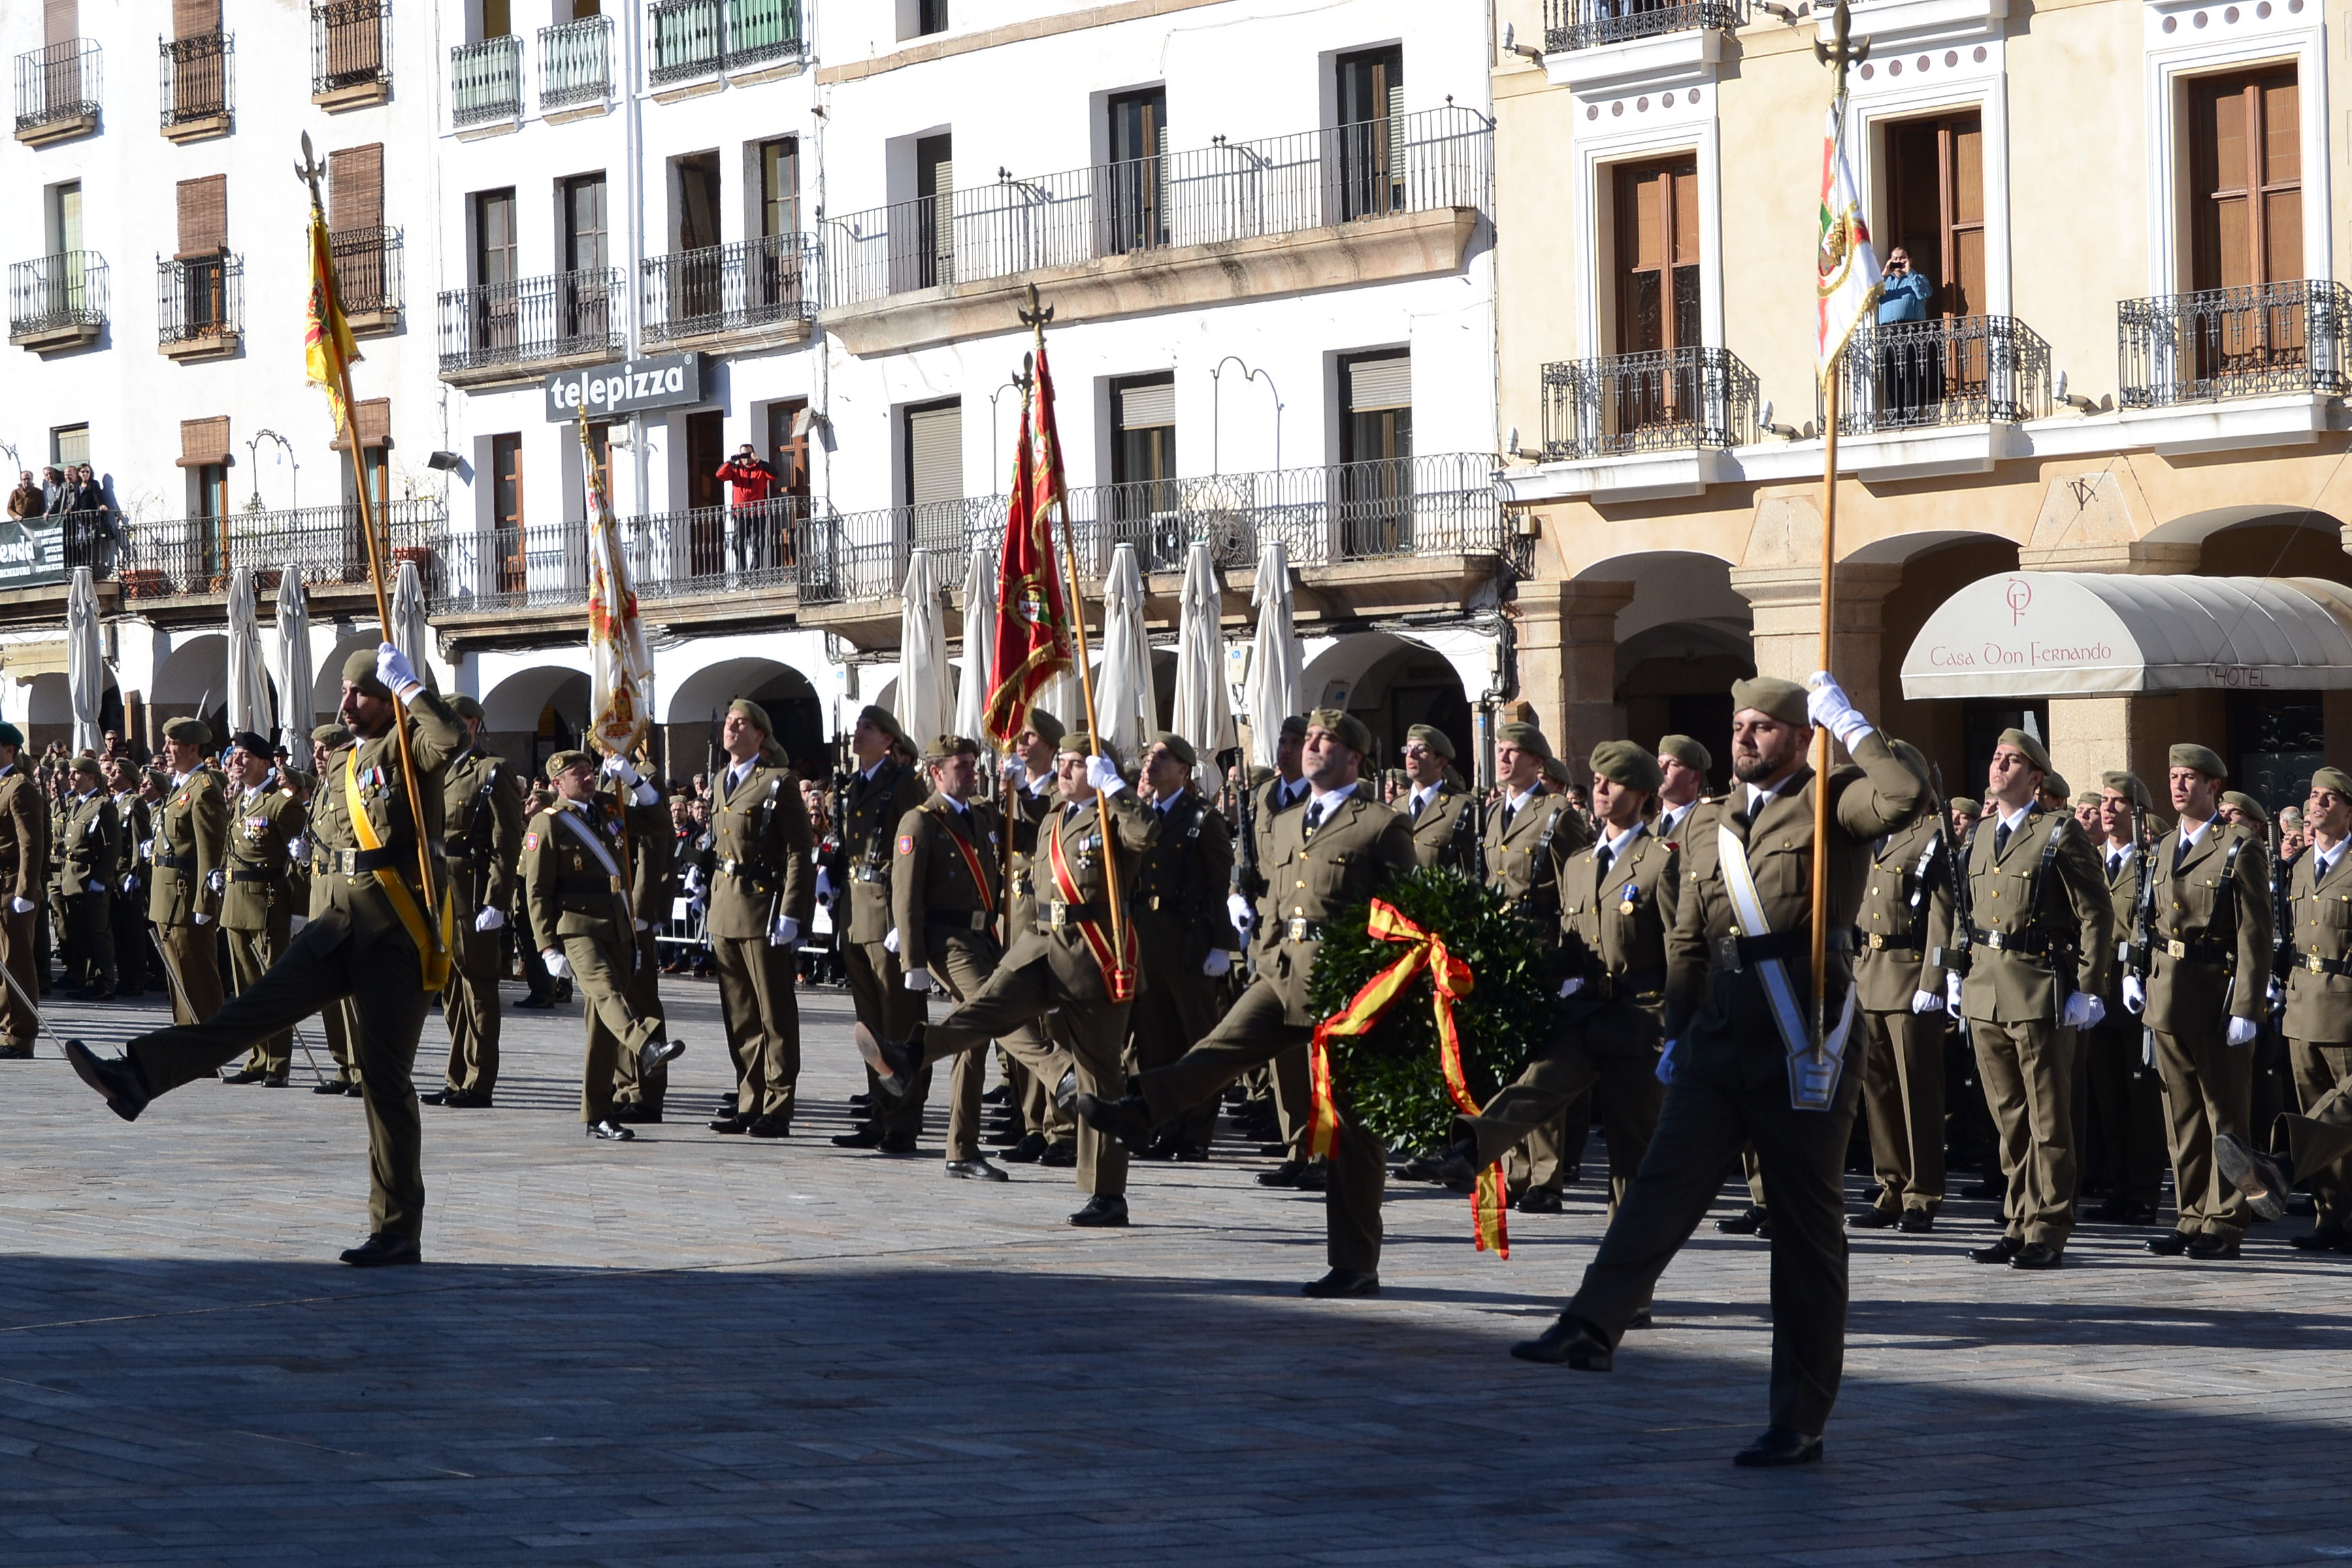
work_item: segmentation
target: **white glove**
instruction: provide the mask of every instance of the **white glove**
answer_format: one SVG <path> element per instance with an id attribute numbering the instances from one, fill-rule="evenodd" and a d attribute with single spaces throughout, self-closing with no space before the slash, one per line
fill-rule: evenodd
<path id="1" fill-rule="evenodd" d="M 396 700 L 404 705 L 424 688 L 406 658 L 395 645 L 388 641 L 380 644 L 377 653 L 377 675 L 379 679 L 393 691 Z"/>
<path id="2" fill-rule="evenodd" d="M 567 976 L 567 964 L 563 953 L 557 950 L 548 950 L 541 952 L 542 963 L 551 978 L 562 979 Z"/>
<path id="3" fill-rule="evenodd" d="M 142 861 L 152 861 L 153 839 L 150 838 L 140 841 L 135 858 Z"/>
<path id="4" fill-rule="evenodd" d="M 296 861 L 305 861 L 310 858 L 306 838 L 299 836 L 288 841 L 287 848 L 289 858 Z"/>
<path id="5" fill-rule="evenodd" d="M 896 954 L 899 950 L 900 941 L 898 930 L 894 926 L 887 931 L 883 943 L 886 952 Z"/>
<path id="6" fill-rule="evenodd" d="M 2145 1028 L 2142 1032 L 2142 1065 L 2152 1069 L 2156 1065 L 2153 1030 Z"/>
<path id="7" fill-rule="evenodd" d="M 833 902 L 835 895 L 828 869 L 823 867 L 817 868 L 815 900 L 817 903 L 829 908 Z"/>
<path id="8" fill-rule="evenodd" d="M 2233 1047 L 2248 1045 L 2257 1037 L 2258 1026 L 2254 1020 L 2236 1016 L 2229 1018 L 2225 1038 L 2227 1046 Z"/>
<path id="9" fill-rule="evenodd" d="M 224 890 L 226 884 L 226 872 L 222 869 L 216 868 L 207 875 L 207 885 L 211 891 L 218 893 Z"/>
<path id="10" fill-rule="evenodd" d="M 300 914 L 294 914 L 289 917 L 289 936 L 299 932 L 308 923 L 308 916 Z"/>
<path id="11" fill-rule="evenodd" d="M 484 909 L 478 913 L 474 922 L 474 930 L 479 934 L 504 929 L 506 919 L 504 913 L 495 907 Z"/>
<path id="12" fill-rule="evenodd" d="M 801 932 L 800 922 L 793 917 L 783 916 L 779 918 L 769 935 L 769 946 L 788 946 L 795 943 Z"/>
<path id="13" fill-rule="evenodd" d="M 1944 995 L 1933 991 L 1916 990 L 1912 1000 L 1911 1010 L 1916 1015 L 1927 1015 L 1945 1006 Z"/>
<path id="14" fill-rule="evenodd" d="M 194 914 L 193 919 L 195 925 L 201 927 L 211 923 L 212 916 L 200 911 Z"/>
<path id="15" fill-rule="evenodd" d="M 2124 1004 L 2128 1012 L 2137 1016 L 2144 1011 L 2146 1001 L 2144 984 L 2138 976 L 2127 974 L 2124 980 L 2122 991 Z"/>
<path id="16" fill-rule="evenodd" d="M 1675 1052 L 1678 1042 L 1671 1038 L 1665 1042 L 1654 1073 L 1659 1082 L 1669 1086 L 1673 1083 L 1675 1074 Z"/>
<path id="17" fill-rule="evenodd" d="M 1584 981 L 1581 976 L 1567 978 L 1561 984 L 1559 990 L 1559 996 L 1563 999 L 1570 997 L 1583 988 Z"/>
<path id="18" fill-rule="evenodd" d="M 2270 1005 L 2275 1006 L 2283 1003 L 2285 998 L 2284 987 L 2280 980 L 2273 978 L 2269 983 L 2267 999 Z"/>
<path id="19" fill-rule="evenodd" d="M 632 785 L 641 783 L 641 775 L 624 754 L 611 753 L 606 755 L 599 770 L 602 776 L 621 780 Z"/>
<path id="20" fill-rule="evenodd" d="M 136 892 L 136 873 L 126 873 L 121 879 L 120 889 L 123 894 L 131 894 Z"/>
<path id="21" fill-rule="evenodd" d="M 912 992 L 928 992 L 931 985 L 931 977 L 927 968 L 918 967 L 905 970 L 902 979 L 904 989 Z"/>
<path id="22" fill-rule="evenodd" d="M 635 921 L 635 929 L 641 932 L 648 931 L 651 928 L 651 921 L 640 919 Z"/>
<path id="23" fill-rule="evenodd" d="M 1209 978 L 1223 978 L 1233 967 L 1231 954 L 1223 949 L 1213 949 L 1205 955 L 1202 965 L 1202 973 Z"/>
<path id="24" fill-rule="evenodd" d="M 1095 753 L 1087 758 L 1087 775 L 1089 784 L 1105 796 L 1117 795 L 1125 786 L 1125 781 L 1118 767 L 1108 757 Z"/>
<path id="25" fill-rule="evenodd" d="M 10 908 L 15 914 L 26 914 L 34 912 L 37 906 L 34 901 L 18 897 L 11 896 Z"/>
<path id="26" fill-rule="evenodd" d="M 1236 892 L 1229 894 L 1227 904 L 1229 917 L 1237 933 L 1246 940 L 1255 920 L 1255 911 L 1247 899 Z"/>
<path id="27" fill-rule="evenodd" d="M 102 881 L 93 879 L 87 881 L 83 890 L 88 893 L 97 893 L 106 891 L 105 886 Z"/>
<path id="28" fill-rule="evenodd" d="M 1817 670 L 1809 681 L 1808 711 L 1810 721 L 1827 730 L 1850 749 L 1862 737 L 1874 731 L 1871 723 L 1855 709 L 1833 678 L 1826 672 Z"/>
<path id="29" fill-rule="evenodd" d="M 2080 1029 L 2096 1026 L 2105 1018 L 2105 1005 L 2101 997 L 2079 990 L 2069 996 L 2063 1013 L 2061 1022 L 2063 1026 Z"/>

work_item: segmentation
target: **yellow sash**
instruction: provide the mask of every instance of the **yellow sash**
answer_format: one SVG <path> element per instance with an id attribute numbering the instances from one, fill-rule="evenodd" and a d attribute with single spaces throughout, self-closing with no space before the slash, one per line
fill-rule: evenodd
<path id="1" fill-rule="evenodd" d="M 419 954 L 422 989 L 436 994 L 446 987 L 450 972 L 456 938 L 453 888 L 445 879 L 438 908 L 438 930 L 428 929 L 423 914 L 398 871 L 380 865 L 371 871 Z M 357 744 L 348 750 L 343 788 L 345 802 L 361 849 L 373 852 L 384 847 L 365 810 L 356 776 Z M 414 824 L 415 830 L 422 834 L 423 824 Z"/>

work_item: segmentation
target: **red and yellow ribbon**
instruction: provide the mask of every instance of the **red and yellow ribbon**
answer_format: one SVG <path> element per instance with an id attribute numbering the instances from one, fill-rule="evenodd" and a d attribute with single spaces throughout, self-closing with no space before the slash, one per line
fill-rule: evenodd
<path id="1" fill-rule="evenodd" d="M 1426 968 L 1430 974 L 1442 1071 L 1451 1099 L 1463 1114 L 1475 1117 L 1481 1109 L 1469 1093 L 1452 1005 L 1470 993 L 1475 981 L 1468 965 L 1450 952 L 1442 936 L 1423 931 L 1387 901 L 1372 900 L 1366 931 L 1375 939 L 1404 945 L 1405 952 L 1366 983 L 1344 1008 L 1317 1024 L 1310 1048 L 1312 1110 L 1308 1143 L 1310 1156 L 1329 1158 L 1336 1149 L 1339 1121 L 1331 1079 L 1329 1042 L 1332 1038 L 1360 1037 L 1374 1027 L 1397 998 Z M 1475 1237 L 1478 1248 L 1508 1258 L 1507 1230 L 1504 1217 L 1508 1194 L 1499 1162 L 1480 1169 L 1473 1196 Z"/>

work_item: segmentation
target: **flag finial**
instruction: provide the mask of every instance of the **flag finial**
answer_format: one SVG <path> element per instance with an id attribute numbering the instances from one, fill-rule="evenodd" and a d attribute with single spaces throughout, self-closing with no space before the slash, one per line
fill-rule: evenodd
<path id="1" fill-rule="evenodd" d="M 1857 44 L 1852 37 L 1851 12 L 1848 0 L 1838 0 L 1832 19 L 1832 38 L 1827 44 L 1816 37 L 1814 47 L 1817 60 L 1832 67 L 1834 73 L 1833 98 L 1841 100 L 1845 96 L 1847 72 L 1850 67 L 1863 63 L 1869 56 L 1870 45 L 1866 38 Z"/>
<path id="2" fill-rule="evenodd" d="M 301 133 L 300 142 L 302 160 L 294 166 L 299 178 L 308 185 L 313 208 L 323 206 L 320 182 L 326 172 L 325 166 L 317 160 L 308 131 Z"/>

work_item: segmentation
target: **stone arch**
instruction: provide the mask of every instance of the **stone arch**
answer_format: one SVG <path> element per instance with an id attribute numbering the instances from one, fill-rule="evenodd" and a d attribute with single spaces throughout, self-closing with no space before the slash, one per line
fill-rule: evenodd
<path id="1" fill-rule="evenodd" d="M 312 710 L 331 718 L 341 709 L 343 665 L 352 652 L 373 652 L 383 640 L 376 627 L 370 626 L 359 632 L 348 632 L 335 637 L 323 658 L 313 667 Z"/>
<path id="2" fill-rule="evenodd" d="M 484 749 L 536 775 L 544 759 L 553 752 L 576 746 L 587 721 L 592 682 L 585 671 L 560 666 L 534 666 L 510 673 L 480 698 L 484 711 L 481 740 Z"/>
<path id="3" fill-rule="evenodd" d="M 1375 750 L 1366 767 L 1395 768 L 1406 730 L 1414 723 L 1433 723 L 1453 740 L 1459 758 L 1469 759 L 1477 755 L 1478 736 L 1468 689 L 1454 659 L 1434 643 L 1390 632 L 1370 631 L 1344 634 L 1332 639 L 1304 664 L 1300 687 L 1303 708 L 1341 707 L 1363 721 L 1371 731 Z"/>
<path id="4" fill-rule="evenodd" d="M 681 680 L 668 700 L 664 725 L 667 764 L 674 777 L 686 777 L 718 764 L 717 722 L 731 700 L 744 697 L 759 703 L 776 727 L 775 739 L 804 776 L 821 776 L 829 765 L 822 705 L 813 681 L 795 667 L 768 658 L 742 657 L 716 661 Z"/>

